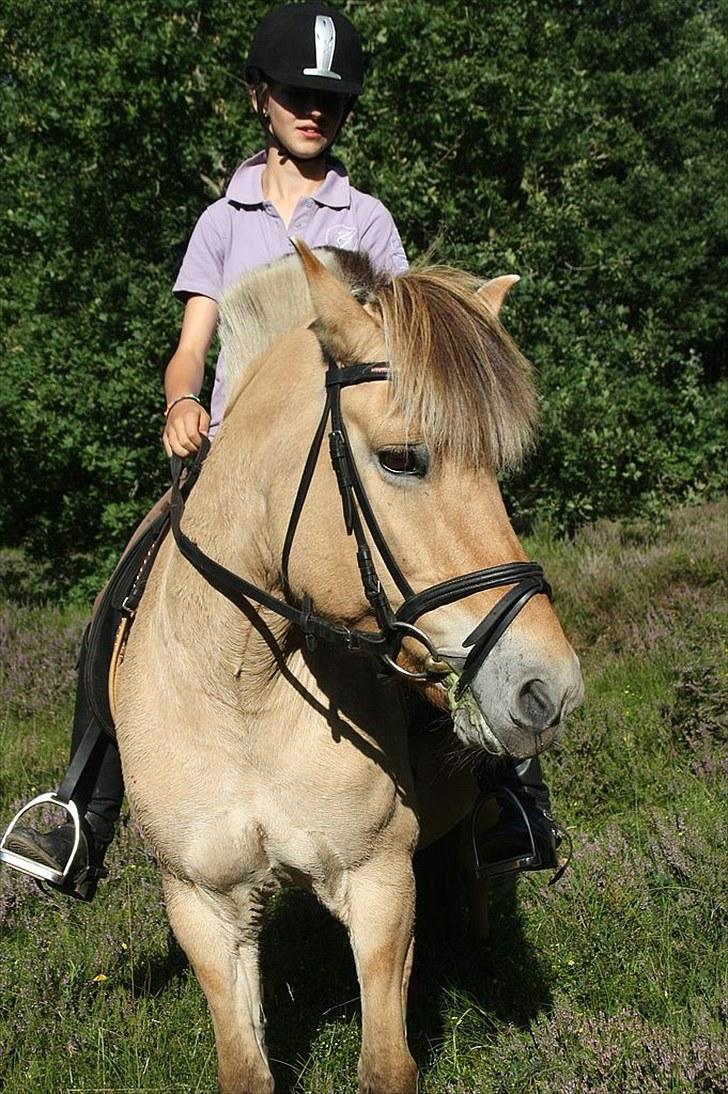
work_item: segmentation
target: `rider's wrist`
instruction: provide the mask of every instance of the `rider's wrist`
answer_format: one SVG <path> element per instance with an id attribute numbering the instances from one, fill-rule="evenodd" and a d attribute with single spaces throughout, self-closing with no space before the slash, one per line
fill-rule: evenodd
<path id="1" fill-rule="evenodd" d="M 184 400 L 191 400 L 195 402 L 199 405 L 202 405 L 199 397 L 195 394 L 191 392 L 187 392 L 180 395 L 171 400 L 167 405 L 164 411 L 164 418 L 166 419 L 173 408 Z"/>

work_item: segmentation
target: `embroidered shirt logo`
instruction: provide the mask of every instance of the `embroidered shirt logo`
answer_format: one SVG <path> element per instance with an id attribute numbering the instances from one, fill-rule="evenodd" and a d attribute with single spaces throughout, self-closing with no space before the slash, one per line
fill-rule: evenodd
<path id="1" fill-rule="evenodd" d="M 340 81 L 341 76 L 333 71 L 331 67 L 334 55 L 336 42 L 336 31 L 332 17 L 317 14 L 315 24 L 316 68 L 303 68 L 303 75 L 324 77 Z"/>
<path id="2" fill-rule="evenodd" d="M 329 227 L 326 241 L 328 245 L 341 249 L 352 251 L 356 249 L 357 245 L 357 237 L 356 228 L 340 224 Z"/>

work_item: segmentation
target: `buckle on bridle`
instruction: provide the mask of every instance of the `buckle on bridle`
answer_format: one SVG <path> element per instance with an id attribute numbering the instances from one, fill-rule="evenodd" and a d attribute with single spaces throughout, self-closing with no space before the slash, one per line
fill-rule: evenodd
<path id="1" fill-rule="evenodd" d="M 310 623 L 312 612 L 312 599 L 308 596 L 303 597 L 300 623 L 300 627 L 303 634 L 306 647 L 309 652 L 314 652 L 317 647 L 317 639 L 310 627 Z"/>

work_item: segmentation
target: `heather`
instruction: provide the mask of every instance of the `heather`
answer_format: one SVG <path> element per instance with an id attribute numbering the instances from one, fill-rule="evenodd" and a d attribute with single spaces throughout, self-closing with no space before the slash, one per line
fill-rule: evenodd
<path id="1" fill-rule="evenodd" d="M 7 709 L 28 714 L 46 712 L 67 698 L 68 693 L 75 680 L 74 664 L 81 637 L 81 626 L 78 620 L 67 621 L 60 610 L 54 609 L 15 606 L 11 609 L 6 607 L 0 617 L 0 701 Z"/>
<path id="2" fill-rule="evenodd" d="M 659 522 L 597 522 L 566 542 L 543 528 L 526 544 L 554 583 L 557 607 L 582 659 L 588 697 L 546 762 L 557 811 L 574 839 L 574 860 L 564 879 L 551 888 L 540 875 L 493 892 L 491 941 L 474 946 L 444 911 L 450 880 L 439 882 L 437 907 L 422 906 L 408 1025 L 427 1094 L 506 1094 L 529 1089 L 541 1094 L 719 1094 L 728 1073 L 725 1028 L 728 1017 L 726 744 L 728 703 L 726 597 L 728 506 L 722 503 L 670 510 Z M 76 1091 L 213 1092 L 214 1044 L 204 999 L 165 923 L 157 870 L 126 811 L 102 894 L 89 908 L 42 899 L 31 881 L 0 871 L 0 1086 L 10 1094 Z M 353 1094 L 359 1033 L 356 976 L 343 931 L 306 895 L 292 891 L 273 901 L 263 943 L 268 1039 L 280 1090 L 292 1094 Z M 29 603 L 27 598 L 0 604 L 0 743 L 3 752 L 0 815 L 9 817 L 27 791 L 53 785 L 63 772 L 75 641 L 84 620 L 78 610 Z"/>

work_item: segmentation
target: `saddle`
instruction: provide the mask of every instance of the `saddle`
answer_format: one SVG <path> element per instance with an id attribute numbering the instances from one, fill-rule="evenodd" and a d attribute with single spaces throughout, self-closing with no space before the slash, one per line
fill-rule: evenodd
<path id="1" fill-rule="evenodd" d="M 96 605 L 84 637 L 88 653 L 83 664 L 83 679 L 78 682 L 84 689 L 91 711 L 103 732 L 115 740 L 115 724 L 117 683 L 131 626 L 160 548 L 171 526 L 171 495 L 166 495 L 158 504 L 159 510 L 125 551 Z M 182 496 L 186 499 L 199 474 L 204 455 L 201 451 L 189 468 L 180 487 Z"/>
<path id="2" fill-rule="evenodd" d="M 115 739 L 116 692 L 118 677 L 130 629 L 158 552 L 169 530 L 171 524 L 168 504 L 154 519 L 125 553 L 100 598 L 86 632 L 87 655 L 83 669 L 83 686 L 92 712 L 98 723 L 106 734 Z"/>

